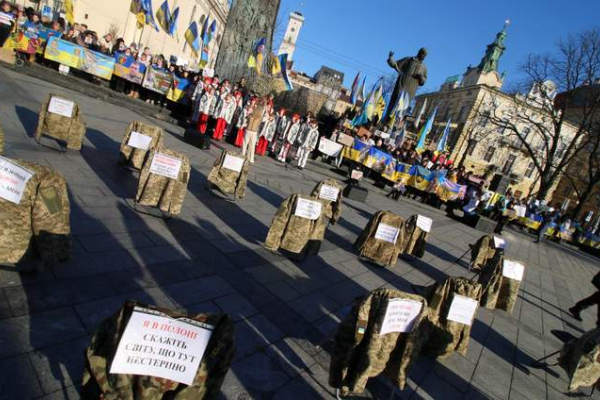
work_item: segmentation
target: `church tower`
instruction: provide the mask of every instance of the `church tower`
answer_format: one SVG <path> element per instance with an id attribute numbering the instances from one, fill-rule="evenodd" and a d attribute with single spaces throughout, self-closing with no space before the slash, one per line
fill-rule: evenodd
<path id="1" fill-rule="evenodd" d="M 289 21 L 284 38 L 280 46 L 279 51 L 279 55 L 286 53 L 288 54 L 288 61 L 292 61 L 293 54 L 296 48 L 296 44 L 299 34 L 304 22 L 304 18 L 302 14 L 298 12 L 292 12 L 290 15 Z"/>
<path id="2" fill-rule="evenodd" d="M 462 86 L 466 87 L 481 84 L 489 85 L 490 87 L 501 88 L 503 83 L 503 76 L 498 71 L 498 63 L 500 58 L 506 49 L 504 42 L 507 36 L 507 29 L 510 23 L 507 19 L 502 31 L 497 34 L 494 42 L 488 45 L 484 56 L 477 67 L 469 67 L 464 76 Z"/>

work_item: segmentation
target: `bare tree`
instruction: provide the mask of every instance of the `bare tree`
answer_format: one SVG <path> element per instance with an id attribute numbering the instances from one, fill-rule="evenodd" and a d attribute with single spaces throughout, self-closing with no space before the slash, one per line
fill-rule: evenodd
<path id="1" fill-rule="evenodd" d="M 600 112 L 600 91 L 591 96 L 581 96 L 582 88 L 592 84 L 600 75 L 600 29 L 581 32 L 558 42 L 556 53 L 551 55 L 529 55 L 521 69 L 526 78 L 521 82 L 516 91 L 508 94 L 496 92 L 491 97 L 486 107 L 481 107 L 478 114 L 500 130 L 508 137 L 512 137 L 532 162 L 539 181 L 538 199 L 545 199 L 550 191 L 569 165 L 588 142 L 591 125 Z M 568 116 L 571 109 L 578 109 L 576 118 Z M 510 101 L 503 97 L 509 95 Z"/>

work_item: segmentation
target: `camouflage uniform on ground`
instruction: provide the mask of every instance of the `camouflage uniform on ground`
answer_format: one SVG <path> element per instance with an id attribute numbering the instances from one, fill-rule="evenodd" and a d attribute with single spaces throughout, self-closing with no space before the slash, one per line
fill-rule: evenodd
<path id="1" fill-rule="evenodd" d="M 559 358 L 559 364 L 566 372 L 569 378 L 569 392 L 575 391 L 581 386 L 589 387 L 595 385 L 600 379 L 600 328 L 596 328 L 585 333 L 578 339 L 566 343 L 561 350 Z"/>
<path id="2" fill-rule="evenodd" d="M 67 142 L 67 148 L 73 150 L 81 150 L 83 137 L 86 132 L 86 127 L 83 121 L 83 116 L 76 102 L 73 109 L 73 114 L 71 118 L 61 115 L 49 112 L 48 108 L 52 97 L 62 97 L 50 94 L 41 107 L 37 129 L 35 135 L 35 139 L 39 142 L 43 134 L 56 139 Z"/>
<path id="3" fill-rule="evenodd" d="M 418 356 L 422 345 L 426 340 L 428 334 L 426 321 L 428 310 L 426 300 L 419 296 L 395 290 L 385 289 L 377 289 L 357 302 L 350 313 L 339 325 L 331 358 L 329 373 L 329 383 L 332 387 L 341 389 L 343 395 L 363 392 L 369 378 L 383 374 L 391 380 L 393 385 L 403 390 L 412 363 Z M 422 303 L 422 308 L 415 321 L 411 332 L 393 332 L 382 335 L 380 333 L 386 312 L 388 301 L 395 298 L 415 300 Z"/>
<path id="4" fill-rule="evenodd" d="M 402 252 L 404 240 L 404 220 L 399 216 L 389 211 L 378 211 L 372 218 L 354 244 L 354 248 L 358 251 L 360 256 L 368 259 L 382 266 L 395 266 L 398 257 Z M 393 227 L 399 229 L 399 233 L 395 244 L 378 239 L 374 239 L 380 222 Z"/>
<path id="5" fill-rule="evenodd" d="M 327 179 L 329 180 L 324 180 L 318 183 L 312 191 L 311 193 L 311 197 L 319 199 L 323 204 L 323 213 L 325 217 L 329 219 L 332 225 L 336 224 L 339 219 L 341 215 L 342 207 L 342 192 L 343 188 L 341 184 L 336 180 L 332 179 Z M 322 186 L 329 186 L 338 189 L 338 196 L 336 202 L 325 199 L 319 198 Z"/>
<path id="6" fill-rule="evenodd" d="M 227 314 L 200 314 L 190 315 L 143 305 L 133 301 L 127 301 L 123 307 L 113 316 L 103 321 L 99 328 L 92 337 L 90 345 L 86 350 L 82 391 L 82 399 L 87 400 L 191 400 L 205 400 L 216 399 L 235 352 L 233 324 Z M 110 374 L 109 370 L 121 337 L 135 306 L 154 309 L 175 318 L 185 317 L 215 326 L 195 377 L 193 384 L 189 386 L 165 379 L 145 376 L 118 374 Z"/>
<path id="7" fill-rule="evenodd" d="M 9 263 L 14 264 L 34 258 L 38 256 L 46 263 L 50 264 L 65 260 L 69 257 L 71 244 L 70 229 L 70 206 L 65 179 L 59 174 L 48 167 L 44 167 L 20 160 L 8 159 L 9 161 L 26 169 L 34 174 L 28 181 L 19 205 L 0 198 L 0 263 Z"/>
<path id="8" fill-rule="evenodd" d="M 503 269 L 504 257 L 503 252 L 496 252 L 493 258 L 489 260 L 483 268 L 479 278 L 479 282 L 483 288 L 480 304 L 483 307 L 490 309 L 500 309 L 512 313 L 517 297 L 520 285 L 520 281 L 509 278 L 503 276 Z"/>
<path id="9" fill-rule="evenodd" d="M 494 237 L 491 235 L 485 235 L 478 239 L 476 243 L 470 246 L 471 250 L 471 267 L 475 270 L 481 270 L 488 261 L 493 258 L 496 253 L 496 250 L 494 246 Z"/>
<path id="10" fill-rule="evenodd" d="M 441 357 L 449 355 L 456 351 L 462 355 L 466 355 L 470 338 L 471 326 L 457 322 L 446 320 L 455 294 L 478 300 L 481 295 L 482 289 L 481 285 L 459 277 L 451 277 L 440 283 L 436 283 L 428 288 L 426 296 L 428 302 L 429 308 L 428 318 L 431 323 L 431 331 L 429 339 L 423 348 L 423 352 L 435 357 Z"/>
<path id="11" fill-rule="evenodd" d="M 163 144 L 163 137 L 164 133 L 162 128 L 156 126 L 148 125 L 138 121 L 135 121 L 130 123 L 126 131 L 126 133 L 121 143 L 120 152 L 122 159 L 130 166 L 138 170 L 142 168 L 146 156 L 149 151 L 162 148 Z M 129 146 L 128 143 L 132 132 L 137 132 L 152 138 L 147 150 L 140 149 Z"/>
<path id="12" fill-rule="evenodd" d="M 405 253 L 420 258 L 424 255 L 427 243 L 428 232 L 426 232 L 417 226 L 418 215 L 413 215 L 408 219 L 404 225 L 404 236 L 403 253 Z"/>
<path id="13" fill-rule="evenodd" d="M 293 194 L 283 201 L 274 217 L 269 229 L 265 242 L 265 248 L 272 251 L 276 251 L 280 249 L 296 254 L 310 255 L 311 254 L 317 254 L 321 244 L 327 224 L 327 219 L 323 211 L 317 220 L 312 220 L 295 215 L 296 206 L 300 198 L 313 201 L 319 201 L 312 197 L 297 194 Z"/>
<path id="14" fill-rule="evenodd" d="M 150 152 L 141 170 L 136 197 L 136 202 L 143 206 L 159 207 L 161 211 L 173 215 L 177 215 L 181 212 L 182 206 L 187 190 L 191 168 L 188 158 L 183 154 L 163 148 L 159 150 L 155 149 Z M 178 179 L 173 179 L 149 172 L 153 158 L 156 153 L 164 154 L 181 160 L 182 162 L 179 172 Z"/>
<path id="15" fill-rule="evenodd" d="M 214 185 L 224 194 L 232 194 L 238 198 L 244 198 L 247 184 L 247 179 L 250 167 L 250 163 L 246 157 L 237 152 L 222 151 L 220 155 L 216 160 L 207 178 L 208 182 Z M 223 167 L 223 163 L 227 155 L 244 159 L 243 165 L 241 171 L 239 172 Z"/>

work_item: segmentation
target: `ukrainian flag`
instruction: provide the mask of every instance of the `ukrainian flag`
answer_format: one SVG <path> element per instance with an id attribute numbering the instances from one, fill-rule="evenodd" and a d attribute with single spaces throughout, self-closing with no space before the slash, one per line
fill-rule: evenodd
<path id="1" fill-rule="evenodd" d="M 431 171 L 423 167 L 417 165 L 413 165 L 409 172 L 410 178 L 408 184 L 418 190 L 424 191 L 427 190 L 434 180 L 435 176 Z"/>
<path id="2" fill-rule="evenodd" d="M 197 24 L 194 20 L 190 25 L 184 36 L 186 41 L 191 48 L 196 58 L 200 49 L 200 44 L 198 32 L 198 28 Z"/>

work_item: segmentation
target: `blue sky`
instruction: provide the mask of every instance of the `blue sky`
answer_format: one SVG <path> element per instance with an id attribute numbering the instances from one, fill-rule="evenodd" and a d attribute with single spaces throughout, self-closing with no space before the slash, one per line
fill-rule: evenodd
<path id="1" fill-rule="evenodd" d="M 388 52 L 394 50 L 396 58 L 415 54 L 420 47 L 427 47 L 429 54 L 426 61 L 428 68 L 428 81 L 424 88 L 436 91 L 448 76 L 463 74 L 469 64 L 478 65 L 485 52 L 486 46 L 494 40 L 496 33 L 501 30 L 506 19 L 511 21 L 506 42 L 507 49 L 500 61 L 500 72 L 506 71 L 508 84 L 519 80 L 519 66 L 528 54 L 553 52 L 556 42 L 568 34 L 600 26 L 600 0 L 505 0 L 501 1 L 479 0 L 422 0 L 418 1 L 394 0 L 282 0 L 275 40 L 275 51 L 279 46 L 291 11 L 300 11 L 306 19 L 299 38 L 299 44 L 294 55 L 294 69 L 313 75 L 323 64 L 345 73 L 345 85 L 349 86 L 360 68 L 368 74 L 367 82 L 372 82 L 383 73 L 393 72 L 386 64 Z"/>

